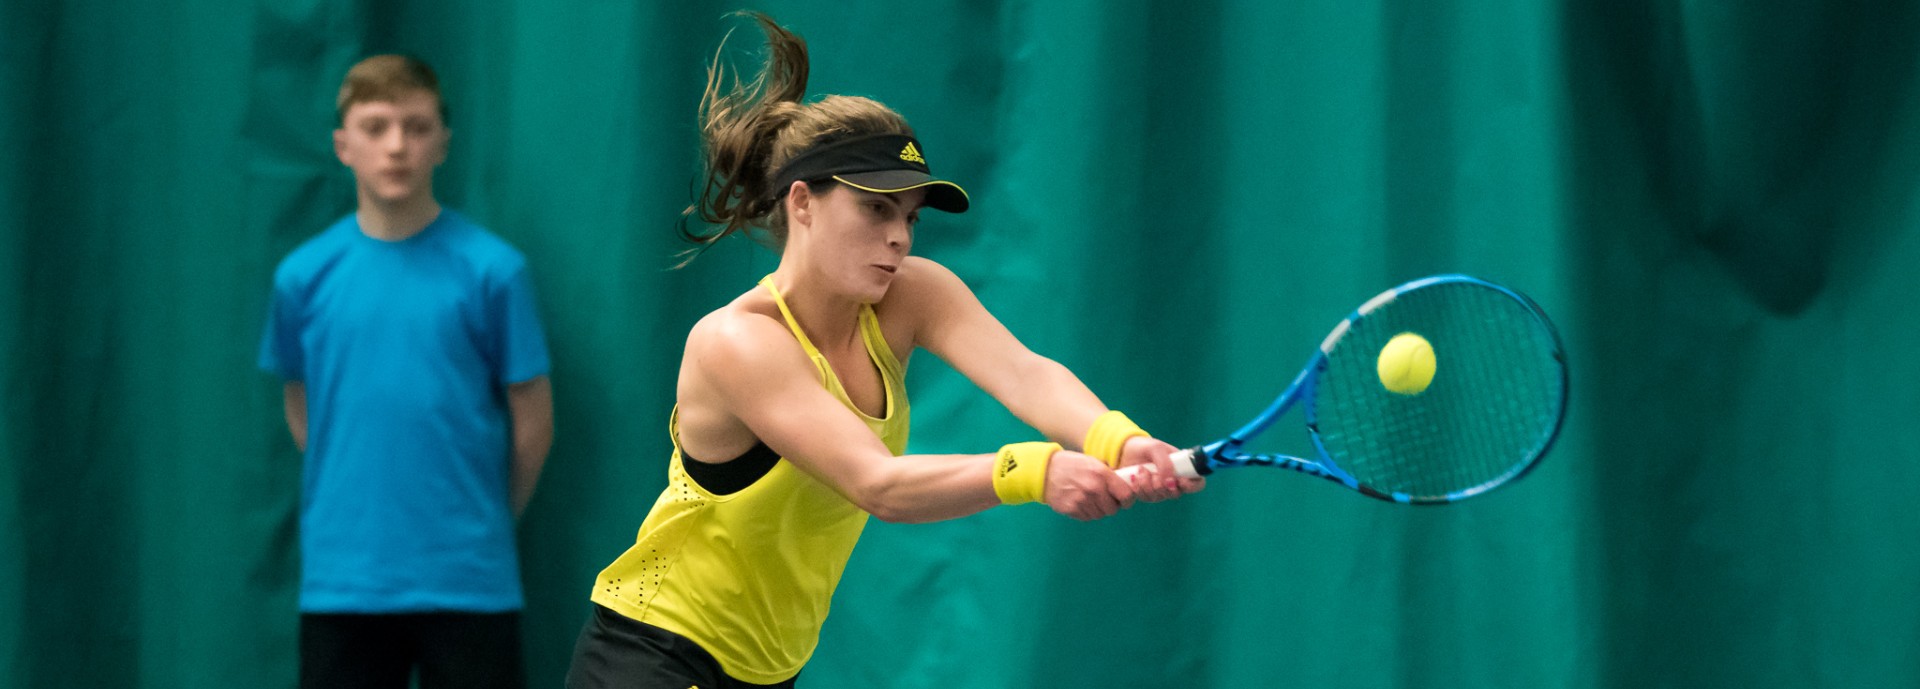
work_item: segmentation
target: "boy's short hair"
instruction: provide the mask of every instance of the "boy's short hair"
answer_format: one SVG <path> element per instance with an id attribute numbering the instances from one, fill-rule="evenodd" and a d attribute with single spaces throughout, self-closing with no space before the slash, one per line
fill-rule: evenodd
<path id="1" fill-rule="evenodd" d="M 407 91 L 425 91 L 434 95 L 438 103 L 443 125 L 448 122 L 448 111 L 446 102 L 440 91 L 436 75 L 426 63 L 410 56 L 397 54 L 386 54 L 369 57 L 357 63 L 347 72 L 340 89 L 337 101 L 338 124 L 344 125 L 345 116 L 352 105 L 365 102 L 392 102 Z"/>

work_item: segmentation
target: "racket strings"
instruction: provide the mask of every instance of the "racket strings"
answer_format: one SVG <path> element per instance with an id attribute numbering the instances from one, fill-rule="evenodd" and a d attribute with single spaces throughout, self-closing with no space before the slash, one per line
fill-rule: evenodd
<path id="1" fill-rule="evenodd" d="M 1474 283 L 1444 283 L 1411 290 L 1355 321 L 1328 357 L 1311 403 L 1316 439 L 1332 463 L 1366 487 L 1423 498 L 1441 498 L 1480 491 L 1515 475 L 1542 452 L 1554 433 L 1564 400 L 1564 377 L 1557 336 L 1531 306 L 1497 289 Z M 1431 342 L 1437 363 L 1432 383 L 1419 395 L 1402 395 L 1384 389 L 1376 371 L 1377 357 L 1388 339 L 1402 332 L 1416 332 Z"/>

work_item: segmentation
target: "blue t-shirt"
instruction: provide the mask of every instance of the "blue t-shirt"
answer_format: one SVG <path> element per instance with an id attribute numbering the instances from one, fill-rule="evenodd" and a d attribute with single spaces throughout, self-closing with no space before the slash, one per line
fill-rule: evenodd
<path id="1" fill-rule="evenodd" d="M 507 243 L 453 211 L 444 211 L 429 226 L 406 240 L 394 242 L 368 237 L 351 214 L 290 253 L 278 267 L 258 365 L 290 381 L 303 381 L 307 400 L 308 442 L 304 465 L 301 518 L 302 578 L 300 608 L 303 612 L 390 613 L 433 611 L 496 612 L 519 610 L 523 604 L 508 488 L 512 449 L 505 388 L 547 374 L 550 362 L 523 256 Z"/>

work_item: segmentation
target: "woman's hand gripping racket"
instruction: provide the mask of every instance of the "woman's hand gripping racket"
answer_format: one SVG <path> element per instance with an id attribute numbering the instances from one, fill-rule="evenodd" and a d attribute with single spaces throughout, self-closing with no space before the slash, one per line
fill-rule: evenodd
<path id="1" fill-rule="evenodd" d="M 1559 431 L 1568 399 L 1568 372 L 1559 337 L 1545 314 L 1522 293 L 1462 275 L 1441 275 L 1409 282 L 1370 299 L 1333 330 L 1287 389 L 1257 417 L 1227 437 L 1173 454 L 1175 469 L 1185 477 L 1207 475 L 1222 467 L 1257 466 L 1281 467 L 1326 478 L 1372 497 L 1407 504 L 1444 504 L 1486 492 L 1521 477 L 1548 451 Z M 1242 446 L 1269 427 L 1296 403 L 1301 404 L 1317 459 L 1244 452 Z M 1144 465 L 1121 469 L 1123 479 L 1152 467 Z"/>

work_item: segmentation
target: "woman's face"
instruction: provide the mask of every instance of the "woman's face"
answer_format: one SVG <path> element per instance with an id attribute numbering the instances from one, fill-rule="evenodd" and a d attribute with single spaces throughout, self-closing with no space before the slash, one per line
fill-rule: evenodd
<path id="1" fill-rule="evenodd" d="M 869 192 L 836 183 L 823 194 L 803 193 L 805 212 L 789 216 L 804 221 L 801 233 L 791 233 L 789 241 L 804 241 L 812 269 L 838 292 L 849 295 L 861 303 L 877 303 L 884 297 L 900 266 L 911 250 L 915 225 L 926 193 L 924 189 L 913 189 L 890 194 Z"/>

